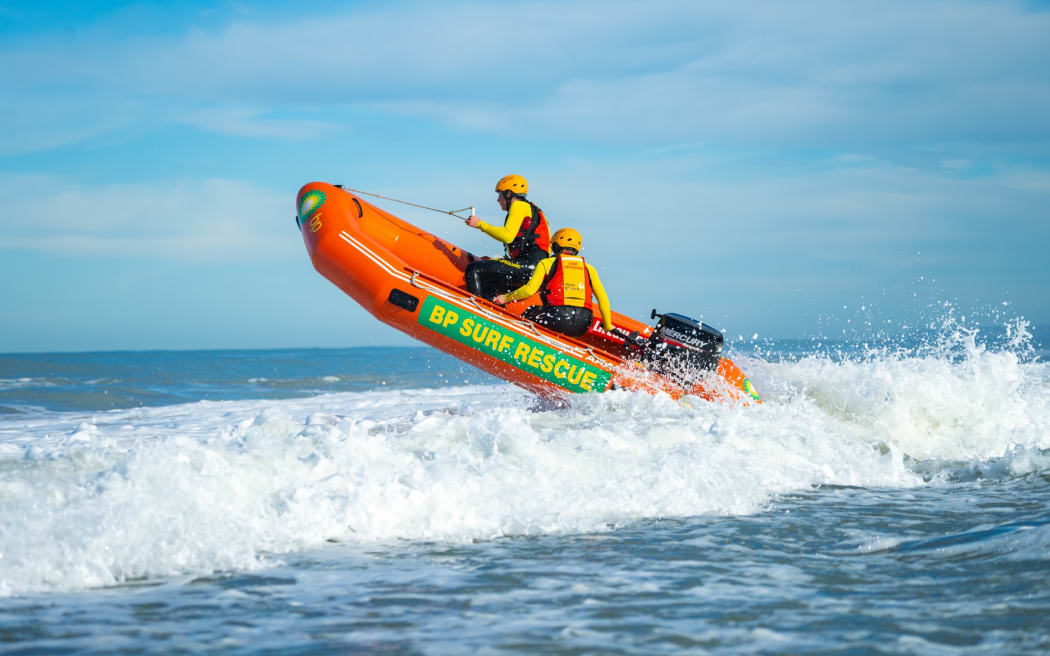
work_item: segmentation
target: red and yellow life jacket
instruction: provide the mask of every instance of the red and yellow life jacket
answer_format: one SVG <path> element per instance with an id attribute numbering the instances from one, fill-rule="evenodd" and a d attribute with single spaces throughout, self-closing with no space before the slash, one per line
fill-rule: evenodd
<path id="1" fill-rule="evenodd" d="M 506 245 L 506 251 L 509 258 L 516 259 L 522 255 L 534 244 L 545 252 L 550 254 L 550 232 L 548 223 L 543 212 L 534 204 L 523 198 L 519 197 L 514 200 L 520 200 L 529 204 L 531 209 L 531 216 L 524 218 L 517 234 L 512 242 Z"/>
<path id="2" fill-rule="evenodd" d="M 571 306 L 592 309 L 592 290 L 588 270 L 583 257 L 566 253 L 560 253 L 557 257 L 540 292 L 541 297 L 545 305 L 554 306 Z"/>

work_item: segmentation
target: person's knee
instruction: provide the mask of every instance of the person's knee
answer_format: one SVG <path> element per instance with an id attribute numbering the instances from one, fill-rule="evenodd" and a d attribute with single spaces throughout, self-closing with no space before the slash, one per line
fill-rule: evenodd
<path id="1" fill-rule="evenodd" d="M 475 295 L 479 295 L 482 291 L 483 283 L 484 262 L 478 261 L 468 264 L 465 270 L 465 281 L 468 292 Z"/>

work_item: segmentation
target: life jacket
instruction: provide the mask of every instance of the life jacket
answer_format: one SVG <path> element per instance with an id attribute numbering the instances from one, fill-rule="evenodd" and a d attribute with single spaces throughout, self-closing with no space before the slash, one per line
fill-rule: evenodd
<path id="1" fill-rule="evenodd" d="M 545 252 L 550 254 L 550 232 L 548 223 L 542 211 L 535 204 L 520 196 L 513 199 L 528 203 L 531 209 L 531 216 L 524 218 L 517 234 L 512 242 L 506 245 L 506 251 L 509 259 L 515 259 L 526 253 L 533 244 Z"/>
<path id="2" fill-rule="evenodd" d="M 540 292 L 541 298 L 546 306 L 571 306 L 592 309 L 592 289 L 587 266 L 583 257 L 564 253 L 560 253 L 557 257 Z"/>

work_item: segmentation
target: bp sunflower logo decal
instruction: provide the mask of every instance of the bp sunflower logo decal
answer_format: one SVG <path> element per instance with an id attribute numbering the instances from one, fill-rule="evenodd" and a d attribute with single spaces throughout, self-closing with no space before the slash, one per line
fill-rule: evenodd
<path id="1" fill-rule="evenodd" d="M 749 378 L 745 378 L 744 383 L 744 388 L 745 392 L 751 396 L 755 400 L 761 401 L 760 397 L 754 387 Z"/>
<path id="2" fill-rule="evenodd" d="M 313 190 L 304 194 L 300 202 L 298 214 L 301 221 L 306 221 L 322 206 L 326 199 L 325 193 L 319 190 Z"/>

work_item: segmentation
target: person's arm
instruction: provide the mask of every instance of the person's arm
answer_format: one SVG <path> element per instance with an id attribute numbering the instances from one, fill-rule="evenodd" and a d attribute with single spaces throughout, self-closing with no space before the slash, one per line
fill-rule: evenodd
<path id="1" fill-rule="evenodd" d="M 549 271 L 551 258 L 538 263 L 532 275 L 527 283 L 519 288 L 502 296 L 502 302 L 497 296 L 497 302 L 501 304 L 528 298 L 539 291 Z"/>
<path id="2" fill-rule="evenodd" d="M 496 226 L 480 221 L 476 227 L 484 233 L 505 244 L 511 243 L 517 235 L 525 218 L 531 215 L 531 206 L 527 203 L 517 199 L 512 202 L 504 226 Z"/>
<path id="3" fill-rule="evenodd" d="M 593 296 L 598 300 L 599 311 L 602 318 L 603 328 L 610 332 L 614 327 L 611 318 L 611 309 L 609 300 L 596 271 L 590 264 L 587 264 Z"/>

